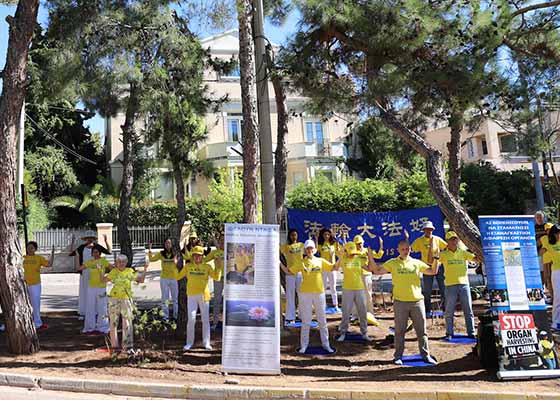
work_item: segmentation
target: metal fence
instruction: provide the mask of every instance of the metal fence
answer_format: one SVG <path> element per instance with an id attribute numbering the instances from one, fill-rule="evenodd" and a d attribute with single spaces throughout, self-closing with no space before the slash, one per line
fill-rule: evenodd
<path id="1" fill-rule="evenodd" d="M 169 238 L 171 234 L 169 226 L 140 226 L 136 227 L 130 227 L 128 228 L 131 241 L 133 247 L 147 247 L 151 240 L 153 248 L 162 248 L 166 239 Z M 114 249 L 119 249 L 119 241 L 117 227 L 114 226 L 112 232 L 112 241 Z"/>
<path id="2" fill-rule="evenodd" d="M 39 251 L 50 251 L 54 245 L 55 251 L 64 251 L 69 250 L 73 237 L 75 237 L 75 245 L 77 246 L 81 242 L 80 238 L 89 230 L 86 228 L 56 228 L 47 230 L 33 231 L 33 240 L 37 242 L 39 247 Z"/>

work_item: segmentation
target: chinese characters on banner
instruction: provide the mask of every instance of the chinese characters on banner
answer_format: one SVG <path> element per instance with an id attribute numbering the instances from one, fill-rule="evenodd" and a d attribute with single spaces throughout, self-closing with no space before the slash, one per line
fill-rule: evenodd
<path id="1" fill-rule="evenodd" d="M 444 238 L 443 217 L 438 206 L 391 212 L 365 213 L 320 212 L 296 209 L 288 209 L 288 229 L 297 229 L 300 242 L 308 238 L 316 240 L 319 232 L 322 228 L 329 228 L 337 239 L 342 242 L 352 240 L 357 235 L 361 235 L 365 241 L 365 245 L 376 250 L 379 245 L 379 237 L 383 239 L 385 251 L 384 260 L 398 256 L 397 249 L 398 242 L 404 238 L 404 230 L 406 229 L 410 235 L 410 242 L 423 234 L 422 225 L 427 221 L 431 221 L 436 228 L 434 234 Z"/>

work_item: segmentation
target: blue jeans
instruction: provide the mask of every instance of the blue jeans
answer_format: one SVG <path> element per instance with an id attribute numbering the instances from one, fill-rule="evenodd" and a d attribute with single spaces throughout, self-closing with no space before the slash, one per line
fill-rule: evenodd
<path id="1" fill-rule="evenodd" d="M 544 364 L 547 368 L 548 369 L 556 369 L 556 360 L 553 358 L 549 359 L 543 359 Z"/>
<path id="2" fill-rule="evenodd" d="M 475 330 L 474 321 L 474 317 L 472 309 L 472 304 L 470 286 L 463 284 L 454 285 L 446 286 L 445 318 L 446 322 L 446 334 L 453 336 L 454 332 L 453 327 L 454 312 L 458 296 L 464 314 L 467 331 L 467 335 L 474 335 Z"/>
<path id="3" fill-rule="evenodd" d="M 424 274 L 422 284 L 422 291 L 424 298 L 426 316 L 432 312 L 431 293 L 432 295 L 434 276 L 432 275 L 428 275 Z M 440 265 L 437 275 L 435 275 L 440 293 L 441 297 L 442 303 L 445 304 L 445 294 L 444 275 L 443 266 Z"/>

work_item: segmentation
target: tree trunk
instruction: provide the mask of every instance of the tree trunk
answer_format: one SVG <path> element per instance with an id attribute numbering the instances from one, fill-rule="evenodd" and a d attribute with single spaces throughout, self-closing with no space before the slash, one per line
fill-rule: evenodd
<path id="1" fill-rule="evenodd" d="M 5 319 L 8 352 L 15 354 L 29 354 L 39 351 L 39 343 L 32 317 L 32 310 L 22 272 L 22 260 L 18 234 L 16 211 L 16 140 L 21 111 L 25 96 L 26 74 L 29 48 L 36 22 L 39 4 L 38 0 L 19 0 L 14 18 L 10 17 L 5 18 L 9 24 L 9 34 L 7 55 L 3 75 L 3 88 L 0 102 L 0 171 L 0 238 L 0 300 Z"/>
<path id="2" fill-rule="evenodd" d="M 133 151 L 134 146 L 137 141 L 137 137 L 135 125 L 138 115 L 139 102 L 138 99 L 138 89 L 135 83 L 131 83 L 124 124 L 121 126 L 122 130 L 123 156 L 123 171 L 120 195 L 118 227 L 118 234 L 121 253 L 125 254 L 129 260 L 129 266 L 132 264 L 133 256 L 132 246 L 128 230 L 129 222 L 129 215 L 131 203 L 134 180 Z"/>
<path id="3" fill-rule="evenodd" d="M 275 94 L 275 98 L 277 111 L 277 146 L 275 152 L 274 178 L 275 180 L 275 198 L 277 222 L 280 224 L 284 205 L 287 179 L 287 164 L 288 152 L 286 146 L 286 137 L 288 133 L 288 125 L 289 117 L 286 100 L 287 98 L 285 88 L 279 75 L 273 74 L 271 78 Z"/>
<path id="4" fill-rule="evenodd" d="M 185 192 L 184 175 L 183 170 L 178 162 L 173 162 L 173 170 L 176 187 L 177 215 L 177 220 L 173 230 L 173 237 L 172 237 L 174 253 L 178 255 L 178 268 L 180 271 L 183 267 L 183 259 L 181 249 L 181 233 L 186 217 Z M 186 285 L 186 279 L 181 279 L 178 283 L 178 299 L 179 311 L 178 316 L 174 316 L 177 320 L 177 327 L 185 327 L 187 323 L 187 308 Z M 185 329 L 177 329 L 176 332 L 178 337 L 182 338 L 185 334 Z"/>
<path id="5" fill-rule="evenodd" d="M 251 0 L 237 0 L 237 5 L 239 29 L 239 58 L 243 121 L 242 128 L 243 172 L 243 204 L 244 210 L 243 223 L 257 223 L 257 207 L 258 199 L 257 195 L 258 159 L 258 133 L 255 68 L 253 35 L 252 34 L 253 8 Z"/>
<path id="6" fill-rule="evenodd" d="M 463 111 L 456 111 L 451 114 L 449 121 L 451 131 L 450 140 L 447 144 L 448 152 L 448 181 L 449 191 L 454 198 L 460 203 L 461 168 L 461 133 L 464 127 Z"/>
<path id="7" fill-rule="evenodd" d="M 472 251 L 480 258 L 483 259 L 480 231 L 469 216 L 466 211 L 452 195 L 446 185 L 441 152 L 435 149 L 418 134 L 404 126 L 393 114 L 389 112 L 378 102 L 375 103 L 380 112 L 380 117 L 384 124 L 409 145 L 418 153 L 426 159 L 428 183 L 439 207 L 450 223 L 452 228 Z"/>

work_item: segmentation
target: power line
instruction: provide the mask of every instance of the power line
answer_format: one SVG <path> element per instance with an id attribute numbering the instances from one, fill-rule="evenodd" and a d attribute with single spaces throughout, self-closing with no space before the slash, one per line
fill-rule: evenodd
<path id="1" fill-rule="evenodd" d="M 36 128 L 54 142 L 60 147 L 68 153 L 79 159 L 79 160 L 87 162 L 93 165 L 97 165 L 97 163 L 81 155 L 64 144 L 55 138 L 54 136 L 44 129 L 26 113 L 25 115 L 27 119 L 29 119 Z"/>

